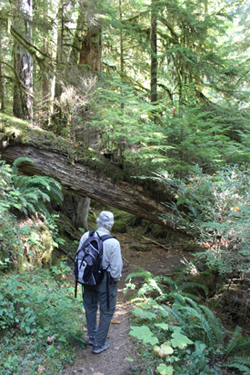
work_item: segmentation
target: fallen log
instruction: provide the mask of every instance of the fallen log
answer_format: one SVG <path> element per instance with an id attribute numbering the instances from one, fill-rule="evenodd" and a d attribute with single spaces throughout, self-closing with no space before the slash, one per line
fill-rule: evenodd
<path id="1" fill-rule="evenodd" d="M 31 175 L 44 175 L 52 177 L 62 184 L 64 189 L 74 192 L 81 196 L 88 197 L 112 207 L 125 211 L 141 218 L 175 230 L 175 224 L 163 220 L 159 217 L 166 213 L 167 209 L 163 202 L 171 200 L 171 194 L 167 190 L 167 186 L 151 180 L 150 182 L 143 180 L 131 178 L 131 171 L 124 170 L 106 160 L 104 156 L 96 153 L 92 153 L 88 150 L 83 150 L 81 145 L 76 145 L 72 142 L 61 137 L 57 137 L 52 133 L 46 131 L 24 121 L 0 114 L 0 131 L 4 136 L 4 143 L 1 144 L 0 149 L 1 157 L 9 163 L 13 163 L 17 158 L 24 157 L 31 158 L 33 162 L 24 162 L 20 164 L 19 168 L 24 174 Z"/>

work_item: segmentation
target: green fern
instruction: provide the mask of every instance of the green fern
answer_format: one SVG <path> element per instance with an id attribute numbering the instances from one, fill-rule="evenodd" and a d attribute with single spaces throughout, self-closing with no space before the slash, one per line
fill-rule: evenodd
<path id="1" fill-rule="evenodd" d="M 209 323 L 210 327 L 212 327 L 214 338 L 215 336 L 215 340 L 218 346 L 223 344 L 222 343 L 224 334 L 226 331 L 221 322 L 207 306 L 203 305 L 201 305 L 201 308 L 204 312 L 206 316 Z"/>
<path id="2" fill-rule="evenodd" d="M 248 354 L 249 356 L 250 352 L 250 337 L 243 337 L 242 335 L 241 339 L 240 339 L 236 349 L 236 353 L 238 354 L 240 353 L 244 354 Z"/>
<path id="3" fill-rule="evenodd" d="M 184 296 L 185 304 L 186 305 L 187 303 L 191 305 L 195 310 L 201 314 L 202 314 L 202 310 L 201 306 L 203 306 L 199 304 L 191 298 L 189 297 Z"/>
<path id="4" fill-rule="evenodd" d="M 125 281 L 129 281 L 128 280 L 136 277 L 140 277 L 146 280 L 146 282 L 149 278 L 153 277 L 152 273 L 149 273 L 151 272 L 144 270 L 140 270 L 142 271 L 134 272 L 130 273 L 126 278 Z"/>
<path id="5" fill-rule="evenodd" d="M 20 175 L 18 172 L 18 166 L 24 162 L 33 163 L 33 160 L 29 158 L 17 158 L 14 162 L 11 170 L 9 174 L 12 185 L 12 190 L 9 194 L 11 199 L 10 199 L 12 206 L 23 212 L 28 215 L 28 214 L 42 211 L 49 214 L 45 203 L 51 201 L 52 199 L 57 201 L 59 204 L 63 199 L 63 195 L 61 191 L 61 185 L 57 181 L 50 177 L 42 176 L 30 176 Z"/>
<path id="6" fill-rule="evenodd" d="M 214 332 L 214 328 L 209 320 L 207 320 L 203 313 L 201 313 L 195 309 L 194 308 L 186 307 L 182 307 L 183 310 L 189 315 L 189 319 L 193 317 L 196 318 L 196 327 L 199 329 L 195 331 L 195 337 L 196 335 L 198 339 L 201 333 L 204 337 L 205 342 L 209 342 L 210 346 L 213 350 L 217 350 L 218 343 L 216 340 L 216 336 Z"/>
<path id="7" fill-rule="evenodd" d="M 250 368 L 250 358 L 249 356 L 247 357 L 234 356 L 230 358 L 230 363 L 237 363 L 243 365 L 249 366 Z"/>
<path id="8" fill-rule="evenodd" d="M 183 291 L 187 289 L 200 289 L 204 291 L 205 295 L 208 295 L 208 290 L 207 286 L 206 286 L 203 284 L 196 282 L 186 282 L 182 284 L 181 284 L 179 288 L 180 291 Z"/>
<path id="9" fill-rule="evenodd" d="M 237 368 L 239 370 L 242 375 L 249 375 L 250 373 L 250 367 L 248 366 L 243 365 L 236 363 L 232 363 L 228 364 L 224 367 Z"/>
<path id="10" fill-rule="evenodd" d="M 200 335 L 204 336 L 204 341 L 209 342 L 211 348 L 215 350 L 222 345 L 222 340 L 224 332 L 223 326 L 220 322 L 214 315 L 206 306 L 200 305 L 190 298 L 185 296 L 181 296 L 175 293 L 175 299 L 179 303 L 174 303 L 172 309 L 172 313 L 181 325 L 185 331 L 186 331 L 195 339 L 200 339 Z M 188 303 L 191 306 L 187 306 Z"/>
<path id="11" fill-rule="evenodd" d="M 243 337 L 241 334 L 241 328 L 238 326 L 232 336 L 224 327 L 221 322 L 209 308 L 188 295 L 185 290 L 192 288 L 192 282 L 187 282 L 179 285 L 173 280 L 167 277 L 153 277 L 151 273 L 146 271 L 140 271 L 129 275 L 127 279 L 134 277 L 142 277 L 145 281 L 144 285 L 138 291 L 139 295 L 155 292 L 157 290 L 161 296 L 153 297 L 147 299 L 147 309 L 144 305 L 140 305 L 141 310 L 141 318 L 149 317 L 151 323 L 157 320 L 155 327 L 161 327 L 161 324 L 165 324 L 169 331 L 174 331 L 176 324 L 181 332 L 183 334 L 194 342 L 198 340 L 206 349 L 206 357 L 204 357 L 205 363 L 211 362 L 216 363 L 217 368 L 230 367 L 236 369 L 243 374 L 249 374 L 250 358 L 246 356 L 250 354 L 250 338 Z M 158 334 L 160 340 L 167 339 L 162 332 Z M 158 312 L 156 315 L 148 314 L 149 310 Z M 225 339 L 230 334 L 230 338 L 225 346 Z M 190 356 L 196 358 L 194 351 Z M 162 310 L 166 314 L 160 314 Z M 200 287 L 200 283 L 195 286 Z M 153 307 L 156 302 L 157 306 Z"/>
<path id="12" fill-rule="evenodd" d="M 235 354 L 239 355 L 240 353 L 245 354 L 250 354 L 250 337 L 243 337 L 241 334 L 242 328 L 238 326 L 237 326 L 234 331 L 233 335 L 228 343 L 225 348 L 225 353 L 227 356 Z"/>
<path id="13" fill-rule="evenodd" d="M 171 321 L 171 322 L 176 324 L 176 323 L 181 326 L 182 326 L 184 330 L 187 326 L 187 324 L 185 320 L 184 320 L 181 312 L 177 309 L 176 310 L 176 306 L 174 305 L 171 307 L 167 305 L 165 305 L 164 308 L 166 310 Z"/>
<path id="14" fill-rule="evenodd" d="M 204 285 L 200 283 L 191 281 L 187 281 L 179 283 L 178 281 L 181 281 L 183 277 L 187 277 L 185 275 L 181 275 L 176 281 L 168 277 L 164 276 L 157 276 L 158 280 L 165 286 L 165 284 L 167 284 L 169 289 L 169 295 L 173 293 L 172 292 L 176 291 L 180 294 L 181 293 L 186 296 L 198 301 L 200 300 L 199 293 L 198 294 L 198 295 L 188 292 L 190 291 L 194 291 L 198 289 L 202 289 L 207 296 L 208 292 L 208 288 Z M 189 290 L 189 291 L 185 292 L 185 290 Z"/>
<path id="15" fill-rule="evenodd" d="M 170 291 L 173 291 L 177 289 L 178 288 L 177 284 L 172 278 L 165 276 L 158 276 L 160 282 L 163 282 L 168 284 L 170 288 Z"/>
<path id="16" fill-rule="evenodd" d="M 179 304 L 183 306 L 185 306 L 186 302 L 186 296 L 185 296 L 181 293 L 177 291 L 169 293 L 169 297 L 172 299 L 173 299 L 175 305 Z"/>
<path id="17" fill-rule="evenodd" d="M 33 163 L 34 162 L 31 158 L 25 157 L 21 157 L 17 159 L 13 162 L 12 171 L 13 175 L 17 175 L 18 173 L 18 166 L 23 162 Z"/>
<path id="18" fill-rule="evenodd" d="M 238 326 L 237 326 L 234 331 L 233 335 L 228 343 L 225 347 L 224 351 L 226 355 L 230 355 L 228 354 L 233 353 L 234 349 L 238 346 L 239 342 L 240 341 L 242 337 L 241 332 L 242 332 L 242 328 Z"/>
<path id="19" fill-rule="evenodd" d="M 202 328 L 208 339 L 210 343 L 214 347 L 221 346 L 222 344 L 223 337 L 225 330 L 219 319 L 217 318 L 209 308 L 202 304 L 198 304 L 192 299 L 188 297 L 184 297 L 185 302 L 190 304 L 192 307 L 190 310 L 186 305 L 182 308 L 192 316 L 192 313 L 200 323 Z M 188 320 L 190 320 L 190 316 L 188 316 Z"/>

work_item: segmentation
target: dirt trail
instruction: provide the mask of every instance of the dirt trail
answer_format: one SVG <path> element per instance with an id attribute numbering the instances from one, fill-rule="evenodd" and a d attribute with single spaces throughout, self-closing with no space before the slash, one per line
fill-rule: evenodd
<path id="1" fill-rule="evenodd" d="M 128 296 L 123 294 L 126 276 L 130 273 L 136 271 L 135 265 L 156 274 L 170 274 L 173 267 L 184 266 L 181 262 L 185 255 L 182 251 L 180 246 L 169 248 L 169 252 L 153 243 L 148 243 L 148 251 L 136 251 L 131 248 L 131 244 L 135 244 L 136 240 L 133 236 L 133 232 L 125 235 L 115 234 L 121 245 L 123 259 L 124 265 L 122 278 L 118 285 L 118 297 L 116 310 L 109 330 L 108 339 L 110 345 L 109 349 L 98 355 L 92 354 L 92 346 L 87 345 L 85 349 L 80 348 L 76 348 L 76 357 L 74 362 L 71 366 L 66 368 L 63 373 L 64 375 L 77 374 L 100 375 L 130 375 L 134 373 L 134 369 L 138 368 L 139 362 L 137 352 L 130 335 L 129 337 L 130 325 L 130 314 L 131 306 Z M 146 369 L 139 373 L 142 375 L 146 373 Z"/>

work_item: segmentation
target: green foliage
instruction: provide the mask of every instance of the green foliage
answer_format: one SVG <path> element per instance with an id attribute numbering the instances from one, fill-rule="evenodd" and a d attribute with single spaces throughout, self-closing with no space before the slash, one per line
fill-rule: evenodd
<path id="1" fill-rule="evenodd" d="M 27 214 L 32 214 L 39 211 L 43 212 L 48 213 L 45 203 L 50 202 L 52 198 L 59 203 L 63 200 L 63 196 L 61 192 L 61 187 L 59 183 L 52 178 L 44 176 L 26 176 L 18 174 L 18 166 L 22 163 L 28 162 L 30 163 L 34 162 L 29 158 L 18 158 L 13 164 L 11 172 L 8 176 L 4 175 L 6 176 L 10 187 L 8 193 L 10 208 L 15 208 Z"/>
<path id="2" fill-rule="evenodd" d="M 0 310 L 0 331 L 1 335 L 0 352 L 0 372 L 8 374 L 15 372 L 15 374 L 30 373 L 36 373 L 39 365 L 44 366 L 44 371 L 49 374 L 58 373 L 58 369 L 67 361 L 73 358 L 72 343 L 76 340 L 84 343 L 81 337 L 82 333 L 82 306 L 79 300 L 75 300 L 72 291 L 72 287 L 70 283 L 70 277 L 68 268 L 62 264 L 61 267 L 61 277 L 57 276 L 56 280 L 50 276 L 50 272 L 41 268 L 34 268 L 30 271 L 17 275 L 10 275 L 7 277 L 1 277 Z M 27 356 L 28 352 L 33 354 Z"/>
<path id="3" fill-rule="evenodd" d="M 149 288 L 141 287 L 138 292 L 138 297 L 131 301 L 135 305 L 133 312 L 135 325 L 131 327 L 130 334 L 145 345 L 145 356 L 151 356 L 159 374 L 181 374 L 185 373 L 197 375 L 220 374 L 226 366 L 236 368 L 242 373 L 250 371 L 249 362 L 250 347 L 248 338 L 242 336 L 240 327 L 236 327 L 233 334 L 226 330 L 221 322 L 206 305 L 198 303 L 183 292 L 181 287 L 172 280 L 171 287 L 172 291 L 169 291 L 169 287 L 160 284 L 160 279 L 142 270 L 141 274 Z M 131 280 L 131 276 L 139 278 L 140 272 L 128 275 L 127 279 Z M 153 278 L 158 287 L 157 289 L 152 282 Z M 144 293 L 140 293 L 143 288 Z M 158 291 L 158 296 L 154 294 Z"/>
<path id="4" fill-rule="evenodd" d="M 199 168 L 194 176 L 189 178 L 186 182 L 169 178 L 163 174 L 158 177 L 163 181 L 164 179 L 176 195 L 176 203 L 166 204 L 170 212 L 162 216 L 162 219 L 174 219 L 177 227 L 182 228 L 186 228 L 192 235 L 196 236 L 203 246 L 207 248 L 207 251 L 197 254 L 197 257 L 205 259 L 207 265 L 212 268 L 217 269 L 220 274 L 237 271 L 238 272 L 244 272 L 248 270 L 249 266 L 248 258 L 250 249 L 249 248 L 250 237 L 249 232 L 250 219 L 249 173 L 234 166 L 218 170 L 214 175 L 205 175 Z M 185 207 L 185 211 L 178 208 Z"/>
<path id="5" fill-rule="evenodd" d="M 155 337 L 153 337 L 153 334 L 150 329 L 146 326 L 137 327 L 135 326 L 131 326 L 131 328 L 130 335 L 135 337 L 139 340 L 143 342 L 144 344 L 149 343 L 152 345 L 158 343 L 158 339 Z"/>
<path id="6" fill-rule="evenodd" d="M 91 123 L 92 129 L 98 128 L 103 134 L 98 146 L 102 150 L 112 152 L 113 161 L 124 168 L 128 167 L 129 163 L 132 163 L 134 176 L 140 177 L 142 173 L 138 166 L 149 169 L 149 174 L 158 169 L 166 170 L 168 174 L 181 178 L 193 174 L 196 165 L 209 172 L 215 171 L 219 164 L 222 168 L 227 163 L 235 163 L 243 160 L 247 161 L 249 157 L 248 148 L 242 147 L 242 143 L 248 133 L 247 129 L 242 131 L 241 136 L 231 137 L 231 128 L 228 124 L 232 118 L 232 111 L 226 109 L 224 111 L 215 110 L 214 106 L 209 107 L 203 104 L 197 104 L 194 87 L 191 83 L 187 91 L 187 101 L 184 105 L 178 106 L 177 112 L 173 115 L 170 108 L 166 109 L 166 104 L 159 101 L 154 107 L 154 111 L 161 113 L 159 122 L 151 120 L 152 106 L 135 93 L 132 85 L 123 81 L 111 79 L 111 81 L 107 79 L 103 81 L 102 86 L 98 88 L 91 104 L 94 114 Z M 239 119 L 243 120 L 241 113 L 234 110 L 234 115 Z M 104 105 L 105 110 L 99 105 L 100 101 Z M 248 121 L 246 118 L 244 130 Z"/>
<path id="7" fill-rule="evenodd" d="M 0 226 L 1 230 L 0 239 L 1 250 L 0 259 L 0 269 L 6 269 L 11 265 L 20 269 L 26 260 L 33 264 L 50 263 L 52 249 L 57 246 L 58 237 L 58 230 L 55 221 L 55 216 L 48 211 L 46 204 L 53 199 L 61 203 L 62 198 L 61 187 L 58 182 L 51 178 L 39 176 L 24 176 L 18 174 L 18 166 L 22 163 L 33 161 L 28 158 L 19 158 L 14 162 L 12 167 L 3 161 L 0 161 Z M 19 211 L 31 216 L 25 220 L 18 222 L 15 215 L 13 215 Z"/>

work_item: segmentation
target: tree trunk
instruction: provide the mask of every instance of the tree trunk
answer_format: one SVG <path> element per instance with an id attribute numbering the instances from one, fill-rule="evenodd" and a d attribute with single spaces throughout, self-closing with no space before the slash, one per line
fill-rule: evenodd
<path id="1" fill-rule="evenodd" d="M 43 70 L 42 73 L 42 118 L 36 122 L 42 122 L 44 127 L 45 123 L 47 127 L 50 123 L 50 105 L 51 105 L 50 101 L 51 97 L 50 86 L 50 79 L 48 76 L 48 72 Z M 44 29 L 46 30 L 42 29 L 43 36 L 42 34 L 43 41 L 42 46 L 42 52 L 47 55 L 49 54 L 49 46 L 48 37 L 47 32 L 48 34 L 48 28 Z M 43 5 L 41 9 L 43 15 L 43 19 L 44 23 L 45 23 L 48 17 L 48 0 L 44 0 Z"/>
<path id="2" fill-rule="evenodd" d="M 86 36 L 83 38 L 82 45 L 80 53 L 79 65 L 85 65 L 87 69 L 93 72 L 102 73 L 102 22 L 100 17 L 96 17 L 95 12 L 95 4 L 93 5 L 88 6 L 87 11 L 88 23 Z M 83 197 L 79 200 L 75 216 L 76 226 L 81 226 L 81 223 L 83 223 L 85 230 L 87 226 L 88 228 L 87 221 L 88 213 L 91 199 L 87 193 L 87 197 Z M 79 18 L 83 19 L 83 14 L 79 13 Z"/>
<path id="3" fill-rule="evenodd" d="M 123 38 L 123 32 L 121 27 L 120 34 L 120 67 L 122 77 L 124 73 L 124 55 Z M 120 19 L 121 25 L 123 20 L 122 7 L 122 2 L 123 1 L 119 0 L 119 13 Z"/>
<path id="4" fill-rule="evenodd" d="M 60 211 L 61 211 L 70 219 L 73 226 L 78 229 L 81 228 L 85 229 L 87 232 L 88 228 L 88 217 L 90 206 L 90 198 L 84 197 L 77 194 L 66 191 L 63 192 L 64 196 L 64 200 L 61 206 Z"/>
<path id="5" fill-rule="evenodd" d="M 25 162 L 20 164 L 20 169 L 23 173 L 28 174 L 46 175 L 54 178 L 61 183 L 65 190 L 73 192 L 84 197 L 88 197 L 112 207 L 128 212 L 136 216 L 159 224 L 174 229 L 174 223 L 165 223 L 158 217 L 162 214 L 166 213 L 167 209 L 159 200 L 160 193 L 158 190 L 156 196 L 150 196 L 150 192 L 141 185 L 133 185 L 124 181 L 113 183 L 111 179 L 103 175 L 83 164 L 76 162 L 72 165 L 69 161 L 68 157 L 61 154 L 37 148 L 17 144 L 8 147 L 1 150 L 2 158 L 9 163 L 20 157 L 28 157 L 33 160 L 33 164 Z M 111 168 L 114 168 L 114 175 L 116 167 L 112 165 Z M 167 187 L 162 186 L 162 190 Z"/>
<path id="6" fill-rule="evenodd" d="M 2 39 L 2 35 L 0 34 L 0 109 L 2 112 L 5 108 L 5 89 L 4 74 L 4 70 L 2 62 L 3 60 L 2 51 L 3 43 Z M 0 32 L 1 34 L 2 29 L 0 27 Z"/>
<path id="7" fill-rule="evenodd" d="M 15 40 L 14 47 L 14 67 L 19 78 L 20 78 L 20 82 L 15 81 L 13 97 L 13 114 L 17 117 L 24 119 L 33 120 L 33 105 L 32 100 L 33 78 L 33 61 L 31 55 Z M 32 5 L 31 1 L 27 0 L 21 0 L 19 6 L 20 6 L 18 18 L 18 22 L 17 29 L 20 30 L 23 26 L 23 22 L 24 20 L 25 32 L 22 32 L 25 36 L 27 40 L 31 42 L 32 32 L 31 26 L 32 16 Z M 20 23 L 22 19 L 22 24 Z"/>
<path id="8" fill-rule="evenodd" d="M 98 12 L 92 4 L 87 7 L 88 21 L 87 33 L 83 39 L 82 44 L 80 55 L 79 65 L 84 65 L 89 71 L 99 73 L 102 71 L 102 18 L 96 15 Z"/>
<path id="9" fill-rule="evenodd" d="M 127 212 L 141 218 L 175 230 L 177 225 L 172 219 L 172 210 L 165 206 L 176 200 L 175 192 L 165 183 L 160 180 L 134 178 L 130 176 L 149 176 L 153 173 L 145 169 L 141 170 L 139 166 L 125 165 L 123 169 L 96 151 L 91 152 L 62 137 L 56 137 L 50 133 L 24 122 L 20 123 L 10 116 L 9 119 L 0 115 L 2 133 L 0 133 L 0 152 L 1 158 L 12 164 L 17 158 L 24 157 L 31 158 L 33 163 L 25 161 L 20 164 L 20 170 L 26 175 L 44 175 L 52 177 L 60 183 L 64 189 L 82 197 L 88 197 L 104 204 Z M 186 233 L 183 231 L 178 229 L 179 232 Z"/>
<path id="10" fill-rule="evenodd" d="M 152 0 L 151 7 L 151 102 L 153 103 L 157 101 L 157 15 L 156 4 L 157 0 Z"/>
<path id="11" fill-rule="evenodd" d="M 79 54 L 81 49 L 82 39 L 83 30 L 85 21 L 86 15 L 84 11 L 84 7 L 82 7 L 82 4 L 79 4 L 79 9 L 77 22 L 76 29 L 74 36 L 72 47 L 69 60 L 71 64 L 77 66 L 79 62 Z"/>
<path id="12" fill-rule="evenodd" d="M 91 199 L 87 197 L 82 197 L 80 196 L 77 200 L 77 206 L 75 211 L 73 212 L 75 213 L 73 219 L 74 226 L 77 228 L 84 228 L 87 232 L 88 228 L 88 214 L 89 212 Z"/>

